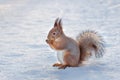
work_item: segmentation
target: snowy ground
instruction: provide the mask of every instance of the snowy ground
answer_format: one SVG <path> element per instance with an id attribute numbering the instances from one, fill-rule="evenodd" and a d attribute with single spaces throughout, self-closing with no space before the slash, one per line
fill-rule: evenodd
<path id="1" fill-rule="evenodd" d="M 0 0 L 0 80 L 120 80 L 120 44 L 120 0 Z M 56 55 L 56 53 L 52 50 L 50 48 L 46 43 L 45 40 L 48 32 L 51 28 L 53 26 L 54 20 L 58 17 L 62 17 L 63 19 L 63 25 L 65 33 L 69 36 L 75 38 L 79 32 L 80 32 L 87 29 L 95 30 L 100 34 L 102 35 L 106 43 L 105 45 L 106 47 L 106 51 L 104 57 L 100 59 L 96 59 L 96 61 L 94 62 L 90 62 L 90 64 L 82 67 L 72 68 L 68 68 L 64 70 L 58 70 L 57 68 L 51 67 L 53 63 L 57 62 Z"/>

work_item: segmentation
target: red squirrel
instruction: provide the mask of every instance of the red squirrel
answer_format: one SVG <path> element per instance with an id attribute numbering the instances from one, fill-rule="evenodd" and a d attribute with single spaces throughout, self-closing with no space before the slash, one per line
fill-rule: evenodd
<path id="1" fill-rule="evenodd" d="M 76 40 L 73 39 L 65 35 L 63 29 L 61 21 L 62 20 L 58 18 L 55 20 L 54 27 L 49 31 L 46 42 L 48 43 L 51 48 L 58 51 L 62 51 L 62 57 L 58 56 L 58 59 L 60 63 L 56 63 L 52 65 L 55 67 L 58 67 L 60 69 L 65 69 L 67 67 L 76 67 L 80 65 L 78 64 L 83 64 L 81 63 L 87 59 L 85 58 L 89 58 L 92 54 L 95 54 L 96 57 L 100 57 L 103 56 L 104 48 L 104 42 L 101 36 L 99 36 L 96 32 L 92 31 L 85 31 L 78 35 Z M 58 55 L 61 53 L 57 53 Z M 94 53 L 93 52 L 94 50 Z"/>

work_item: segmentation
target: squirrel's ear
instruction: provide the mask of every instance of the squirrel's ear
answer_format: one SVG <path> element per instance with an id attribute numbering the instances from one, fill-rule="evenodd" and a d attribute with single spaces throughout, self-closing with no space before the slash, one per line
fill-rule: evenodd
<path id="1" fill-rule="evenodd" d="M 58 18 L 55 20 L 54 27 L 57 27 L 58 26 L 58 22 L 59 18 Z"/>
<path id="2" fill-rule="evenodd" d="M 62 19 L 60 19 L 58 25 L 58 26 L 62 31 Z"/>
<path id="3" fill-rule="evenodd" d="M 62 19 L 57 18 L 55 21 L 54 26 L 55 27 L 60 30 L 62 30 Z"/>

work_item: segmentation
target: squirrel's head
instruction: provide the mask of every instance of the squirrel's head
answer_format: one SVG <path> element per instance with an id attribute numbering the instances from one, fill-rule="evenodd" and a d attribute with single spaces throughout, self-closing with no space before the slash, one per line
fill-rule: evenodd
<path id="1" fill-rule="evenodd" d="M 48 37 L 47 35 L 48 40 L 55 40 L 60 37 L 63 33 L 62 25 L 61 20 L 62 19 L 57 18 L 55 21 L 54 26 L 49 32 Z"/>

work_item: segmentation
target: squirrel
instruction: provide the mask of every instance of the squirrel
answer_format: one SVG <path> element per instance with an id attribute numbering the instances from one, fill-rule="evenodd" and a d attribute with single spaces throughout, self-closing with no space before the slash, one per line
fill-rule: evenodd
<path id="1" fill-rule="evenodd" d="M 57 18 L 55 21 L 54 26 L 49 32 L 46 40 L 47 44 L 49 44 L 49 46 L 53 49 L 58 51 L 62 51 L 62 57 L 58 56 L 58 59 L 60 63 L 56 63 L 52 65 L 55 67 L 58 67 L 60 69 L 65 69 L 67 67 L 78 67 L 79 65 L 80 64 L 88 58 L 93 55 L 95 55 L 96 58 L 102 57 L 104 52 L 104 42 L 101 36 L 98 35 L 97 32 L 88 30 L 83 32 L 77 36 L 76 40 L 73 39 L 65 35 L 63 29 L 61 19 Z M 58 55 L 61 53 L 57 53 Z"/>

